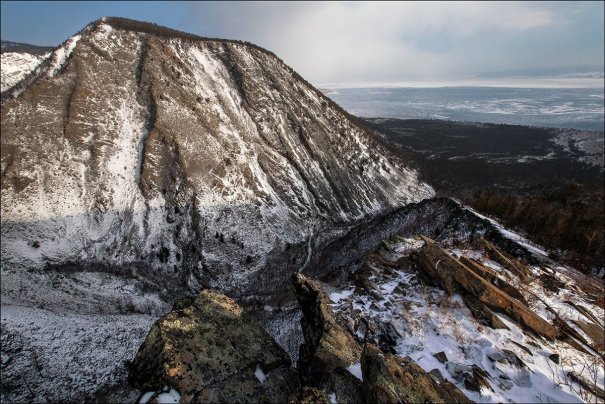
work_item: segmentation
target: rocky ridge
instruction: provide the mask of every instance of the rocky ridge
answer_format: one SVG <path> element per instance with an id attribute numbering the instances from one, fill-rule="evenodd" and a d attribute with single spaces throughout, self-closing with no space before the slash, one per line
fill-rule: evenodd
<path id="1" fill-rule="evenodd" d="M 290 402 L 500 402 L 504 401 L 599 402 L 605 398 L 602 386 L 604 378 L 602 335 L 602 286 L 587 285 L 585 275 L 568 268 L 558 267 L 556 273 L 549 268 L 557 263 L 544 256 L 537 258 L 536 265 L 528 265 L 528 256 L 541 253 L 538 247 L 529 245 L 534 252 L 524 257 L 511 254 L 512 249 L 494 233 L 474 231 L 459 233 L 457 237 L 443 236 L 438 242 L 423 236 L 409 238 L 404 226 L 377 250 L 365 256 L 363 265 L 351 276 L 349 285 L 339 289 L 301 274 L 292 275 L 293 292 L 304 316 L 301 321 L 303 337 L 296 369 L 291 369 L 287 390 Z M 265 396 L 271 402 L 283 402 L 283 396 Z M 476 216 L 480 221 L 466 228 L 478 230 L 482 219 Z M 262 391 L 262 385 L 256 382 L 257 391 Z"/>
<path id="2" fill-rule="evenodd" d="M 435 378 L 410 361 L 382 352 L 374 345 L 360 343 L 336 321 L 330 308 L 330 301 L 319 282 L 303 275 L 295 274 L 292 279 L 293 289 L 304 315 L 302 322 L 305 341 L 300 347 L 301 353 L 297 368 L 290 368 L 288 356 L 233 300 L 211 291 L 204 291 L 192 302 L 179 303 L 175 309 L 154 324 L 130 367 L 130 381 L 142 391 L 140 403 L 168 396 L 186 402 L 288 402 L 292 403 L 319 402 L 377 403 L 390 402 L 471 402 L 450 382 Z"/>

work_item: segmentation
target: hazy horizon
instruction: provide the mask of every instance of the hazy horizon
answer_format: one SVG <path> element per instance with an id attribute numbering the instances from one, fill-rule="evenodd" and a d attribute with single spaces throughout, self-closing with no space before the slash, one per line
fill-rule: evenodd
<path id="1" fill-rule="evenodd" d="M 2 1 L 2 39 L 39 45 L 57 45 L 92 21 L 104 16 L 118 16 L 150 22 L 199 35 L 249 41 L 272 51 L 309 81 L 320 86 L 342 83 L 364 86 L 368 83 L 388 83 L 483 82 L 505 77 L 528 77 L 541 86 L 539 77 L 556 77 L 566 81 L 565 74 L 596 73 L 597 78 L 574 79 L 575 85 L 603 86 L 604 31 L 603 2 L 494 2 L 448 3 L 332 2 L 72 2 L 24 2 Z"/>

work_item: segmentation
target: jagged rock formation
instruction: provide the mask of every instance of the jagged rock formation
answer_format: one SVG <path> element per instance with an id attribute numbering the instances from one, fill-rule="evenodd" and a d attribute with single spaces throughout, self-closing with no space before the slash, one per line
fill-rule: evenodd
<path id="1" fill-rule="evenodd" d="M 131 271 L 161 274 L 168 289 L 177 285 L 197 292 L 203 285 L 228 290 L 274 291 L 275 287 L 285 287 L 291 271 L 305 267 L 320 247 L 361 220 L 431 195 L 431 188 L 417 181 L 416 174 L 379 147 L 334 104 L 270 53 L 249 44 L 200 38 L 128 20 L 110 18 L 95 22 L 64 43 L 34 73 L 2 95 L 2 268 L 14 269 L 55 267 L 67 264 L 119 266 Z"/>
<path id="2" fill-rule="evenodd" d="M 462 391 L 467 398 L 479 402 L 526 402 L 538 400 L 555 402 L 600 401 L 604 376 L 603 357 L 603 284 L 551 259 L 544 251 L 494 222 L 467 210 L 475 219 L 463 213 L 460 205 L 453 217 L 442 211 L 440 217 L 446 224 L 435 230 L 430 222 L 415 221 L 413 213 L 398 224 L 399 231 L 384 240 L 378 248 L 366 254 L 356 272 L 329 295 L 335 319 L 351 333 L 380 348 L 376 356 L 393 354 L 392 360 L 404 364 L 400 357 L 408 358 L 436 379 L 448 381 Z M 408 210 L 428 213 L 427 217 L 451 204 L 445 201 L 424 201 Z M 372 394 L 396 402 L 394 382 L 384 382 L 377 376 L 380 387 Z M 400 389 L 402 395 L 414 396 L 419 391 Z M 422 236 L 423 232 L 431 234 L 438 242 Z"/>
<path id="3" fill-rule="evenodd" d="M 602 314 L 603 308 L 589 304 L 590 295 L 581 293 L 581 274 L 568 270 L 552 273 L 547 265 L 529 266 L 510 254 L 512 249 L 503 249 L 472 232 L 471 237 L 454 239 L 456 247 L 444 247 L 425 237 L 413 239 L 398 235 L 384 241 L 378 250 L 367 255 L 365 264 L 354 275 L 349 286 L 340 291 L 302 274 L 294 274 L 292 278 L 293 290 L 303 314 L 302 331 L 304 336 L 295 377 L 279 379 L 288 386 L 281 389 L 279 398 L 283 401 L 284 391 L 289 391 L 288 402 L 369 402 L 498 402 L 506 399 L 521 403 L 538 396 L 550 401 L 597 400 L 602 396 L 602 348 L 587 341 L 586 335 L 602 333 L 601 323 L 590 311 Z M 489 312 L 503 327 L 496 327 L 477 314 L 470 304 L 478 304 L 479 310 L 495 310 Z M 557 323 L 556 339 L 543 330 L 531 326 L 548 320 Z M 556 294 L 545 293 L 547 286 L 558 284 L 570 300 L 561 302 Z M 229 366 L 231 355 L 227 355 L 226 364 L 214 361 L 205 374 L 214 374 Z M 185 365 L 180 379 L 201 378 L 200 374 Z M 516 286 L 516 298 L 500 291 L 500 285 Z M 515 312 L 515 306 L 521 306 L 534 317 L 531 321 Z M 224 338 L 228 340 L 233 336 L 233 327 L 224 327 Z M 181 386 L 181 381 L 166 380 L 167 388 Z M 488 257 L 487 250 L 492 258 L 507 257 L 502 266 Z M 167 317 L 183 319 L 180 308 Z M 418 279 L 437 284 L 438 288 L 420 283 Z M 563 311 L 563 305 L 574 307 L 577 312 Z M 174 365 L 155 367 L 170 372 Z M 147 358 L 153 358 L 148 349 L 141 348 Z M 504 307 L 492 303 L 506 301 Z M 274 401 L 276 396 L 266 396 L 267 400 Z M 150 380 L 144 373 L 140 379 Z M 179 329 L 188 324 L 179 323 Z"/>
<path id="4" fill-rule="evenodd" d="M 298 364 L 299 377 L 302 384 L 322 391 L 334 401 L 351 403 L 448 402 L 471 402 L 463 393 L 450 382 L 437 379 L 412 362 L 383 352 L 372 344 L 365 344 L 365 335 L 357 334 L 357 338 L 348 330 L 339 323 L 330 308 L 331 301 L 319 282 L 300 274 L 294 274 L 293 279 L 294 290 L 303 314 L 302 325 L 305 341 L 301 346 Z"/>
<path id="5" fill-rule="evenodd" d="M 459 389 L 447 380 L 438 380 L 411 361 L 391 354 L 385 354 L 373 345 L 368 344 L 365 348 L 361 363 L 366 389 L 367 403 L 473 403 Z"/>
<path id="6" fill-rule="evenodd" d="M 290 358 L 266 332 L 230 298 L 210 291 L 204 291 L 190 304 L 172 311 L 155 322 L 130 367 L 130 382 L 142 391 L 160 391 L 166 386 L 176 389 L 184 402 L 198 403 L 211 402 L 285 402 L 291 392 L 298 387 L 296 372 L 290 368 Z"/>
<path id="7" fill-rule="evenodd" d="M 294 274 L 293 279 L 294 291 L 303 314 L 301 321 L 304 338 L 304 342 L 300 347 L 298 366 L 301 384 L 323 389 L 326 393 L 335 394 L 340 401 L 352 403 L 363 403 L 363 393 L 361 389 L 361 382 L 347 370 L 350 366 L 360 362 L 362 348 L 349 332 L 336 322 L 330 309 L 328 297 L 317 282 L 301 274 Z"/>
<path id="8" fill-rule="evenodd" d="M 583 345 L 598 353 L 603 357 L 605 332 L 602 323 L 586 310 L 572 302 L 567 302 L 576 312 L 572 318 L 568 313 L 562 314 L 542 300 L 539 296 L 545 294 L 538 290 L 531 291 L 525 286 L 539 279 L 543 289 L 552 291 L 555 284 L 561 285 L 555 292 L 567 285 L 547 269 L 539 267 L 540 274 L 535 274 L 519 260 L 506 258 L 507 254 L 491 243 L 481 238 L 479 242 L 492 259 L 517 278 L 517 287 L 512 285 L 500 274 L 474 259 L 462 256 L 458 259 L 452 256 L 428 237 L 421 237 L 425 243 L 418 255 L 419 267 L 427 273 L 432 281 L 438 283 L 450 294 L 457 292 L 463 294 L 473 308 L 473 313 L 481 320 L 486 319 L 492 325 L 501 323 L 492 310 L 505 313 L 524 327 L 549 340 L 557 338 L 570 341 L 581 349 Z M 547 311 L 541 316 L 530 303 L 539 300 Z M 577 318 L 578 313 L 583 317 Z M 567 323 L 574 323 L 574 327 Z"/>
<path id="9" fill-rule="evenodd" d="M 296 273 L 293 277 L 294 292 L 304 314 L 303 327 L 305 342 L 302 346 L 297 369 L 291 368 L 288 356 L 262 328 L 234 301 L 226 296 L 205 290 L 196 299 L 177 302 L 173 310 L 155 323 L 130 366 L 130 382 L 142 392 L 143 401 L 166 394 L 178 397 L 182 402 L 269 402 L 280 403 L 333 402 L 337 401 L 350 403 L 430 401 L 435 402 L 469 402 L 467 398 L 450 382 L 437 379 L 409 361 L 383 354 L 375 346 L 366 346 L 363 352 L 360 343 L 336 321 L 329 307 L 329 299 L 318 281 Z"/>
<path id="10" fill-rule="evenodd" d="M 449 254 L 429 238 L 423 237 L 425 244 L 419 255 L 420 266 L 430 277 L 434 282 L 438 282 L 450 295 L 455 292 L 464 292 L 469 293 L 481 302 L 488 306 L 505 312 L 538 334 L 551 340 L 557 337 L 558 333 L 557 328 L 528 308 L 526 304 L 521 303 L 517 298 L 511 296 L 485 279 L 485 274 L 489 272 L 480 264 L 466 265 Z M 497 284 L 500 277 L 493 272 L 492 276 Z M 527 280 L 523 272 L 518 272 L 522 280 Z M 492 245 L 490 251 L 497 250 Z M 491 314 L 488 308 L 483 309 Z"/>

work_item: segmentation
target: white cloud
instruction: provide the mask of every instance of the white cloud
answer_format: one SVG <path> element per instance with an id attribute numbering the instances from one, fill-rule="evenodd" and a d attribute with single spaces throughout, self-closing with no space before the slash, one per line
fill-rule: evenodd
<path id="1" fill-rule="evenodd" d="M 527 67 L 548 56 L 525 49 L 515 50 L 514 41 L 532 43 L 532 35 L 567 24 L 562 12 L 550 3 L 514 2 L 419 2 L 310 2 L 280 2 L 230 3 L 191 3 L 190 24 L 217 36 L 236 38 L 254 42 L 273 51 L 313 83 L 357 81 L 402 80 L 453 77 L 466 75 L 485 69 L 489 70 L 505 65 L 519 67 L 511 63 L 511 59 L 534 58 L 521 67 Z"/>

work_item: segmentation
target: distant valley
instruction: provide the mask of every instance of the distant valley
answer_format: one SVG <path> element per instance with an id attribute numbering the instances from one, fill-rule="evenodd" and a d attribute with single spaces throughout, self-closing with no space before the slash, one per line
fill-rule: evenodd
<path id="1" fill-rule="evenodd" d="M 554 250 L 560 250 L 561 257 L 589 272 L 604 274 L 603 227 L 604 133 L 600 132 L 565 129 L 445 121 L 441 120 L 405 120 L 377 118 L 361 120 L 398 154 L 415 164 L 424 180 L 432 184 L 440 195 L 454 196 L 482 212 L 499 218 L 509 225 L 527 233 L 534 240 Z"/>

